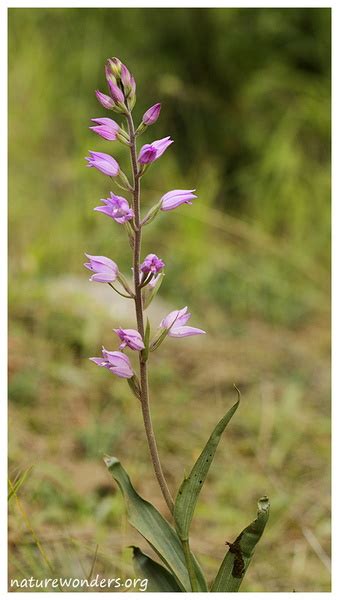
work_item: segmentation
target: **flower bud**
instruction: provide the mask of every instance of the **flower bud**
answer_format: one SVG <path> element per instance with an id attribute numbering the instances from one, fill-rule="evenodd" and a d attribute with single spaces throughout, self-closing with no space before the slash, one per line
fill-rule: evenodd
<path id="1" fill-rule="evenodd" d="M 133 77 L 127 68 L 124 64 L 121 64 L 121 74 L 120 76 L 125 95 L 128 97 L 128 96 L 131 92 L 135 92 L 136 84 L 135 86 L 135 81 Z"/>
<path id="2" fill-rule="evenodd" d="M 88 162 L 88 167 L 95 168 L 105 174 L 111 177 L 115 177 L 119 175 L 120 169 L 119 165 L 115 159 L 111 156 L 105 153 L 89 151 L 89 157 L 85 157 Z"/>
<path id="3" fill-rule="evenodd" d="M 114 107 L 114 103 L 112 99 L 107 95 L 103 93 L 98 90 L 96 90 L 95 93 L 98 100 L 103 107 L 107 109 L 113 109 Z"/>
<path id="4" fill-rule="evenodd" d="M 138 161 L 141 165 L 146 164 L 153 162 L 161 156 L 165 151 L 173 142 L 169 136 L 166 137 L 159 140 L 156 140 L 150 144 L 145 144 L 140 150 L 138 158 Z"/>
<path id="5" fill-rule="evenodd" d="M 117 139 L 120 128 L 118 124 L 113 120 L 109 118 L 95 118 L 91 120 L 97 125 L 90 127 L 90 129 L 106 140 L 113 141 Z"/>
<path id="6" fill-rule="evenodd" d="M 136 97 L 136 86 L 134 78 L 126 67 L 118 58 L 115 57 L 106 61 L 105 72 L 111 95 L 116 104 L 116 105 L 120 112 L 126 112 L 126 104 L 129 109 L 132 109 L 135 103 Z"/>
<path id="7" fill-rule="evenodd" d="M 178 189 L 180 190 L 173 190 L 165 194 L 161 199 L 161 211 L 168 211 L 172 210 L 176 208 L 182 204 L 192 204 L 192 200 L 198 197 L 194 193 L 196 189 L 188 190 L 184 190 Z"/>
<path id="8" fill-rule="evenodd" d="M 118 58 L 114 57 L 115 58 L 109 59 L 107 60 L 105 68 L 106 73 L 106 77 L 110 76 L 114 78 L 118 81 L 120 79 L 121 71 L 121 67 L 122 63 L 121 62 Z"/>
<path id="9" fill-rule="evenodd" d="M 117 105 L 125 103 L 124 102 L 124 94 L 116 84 L 109 80 L 108 83 L 111 96 L 114 101 Z"/>
<path id="10" fill-rule="evenodd" d="M 157 120 L 160 114 L 161 109 L 161 105 L 162 104 L 158 103 L 148 109 L 144 114 L 142 118 L 142 122 L 147 126 L 154 124 Z"/>

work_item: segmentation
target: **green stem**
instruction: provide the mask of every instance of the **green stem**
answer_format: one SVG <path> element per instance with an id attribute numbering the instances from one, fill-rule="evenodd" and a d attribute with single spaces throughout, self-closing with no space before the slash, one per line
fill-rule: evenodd
<path id="1" fill-rule="evenodd" d="M 196 574 L 193 564 L 191 550 L 190 552 L 189 540 L 181 540 L 182 545 L 185 557 L 185 560 L 187 568 L 192 589 L 193 593 L 198 591 L 198 584 Z"/>
<path id="2" fill-rule="evenodd" d="M 133 263 L 134 283 L 134 296 L 136 316 L 138 331 L 144 340 L 144 326 L 142 296 L 140 285 L 140 260 L 141 238 L 140 207 L 140 176 L 138 172 L 136 141 L 136 135 L 132 116 L 130 110 L 126 116 L 128 125 L 130 140 L 130 149 L 133 178 L 133 202 L 135 230 L 134 235 Z M 152 421 L 150 409 L 148 383 L 147 360 L 146 361 L 144 355 L 141 351 L 139 354 L 140 376 L 140 398 L 145 429 L 148 444 L 154 470 L 157 479 L 164 498 L 171 513 L 173 513 L 174 503 L 163 473 L 156 442 Z"/>
<path id="3" fill-rule="evenodd" d="M 125 298 L 128 298 L 131 299 L 135 297 L 130 295 L 124 294 L 117 289 L 113 285 L 112 283 L 108 282 L 109 286 L 117 293 L 121 296 Z"/>

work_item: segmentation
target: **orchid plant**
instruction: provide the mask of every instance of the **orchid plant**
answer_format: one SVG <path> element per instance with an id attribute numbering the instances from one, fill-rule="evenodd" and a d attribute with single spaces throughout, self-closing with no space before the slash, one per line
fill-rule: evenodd
<path id="1" fill-rule="evenodd" d="M 89 151 L 87 167 L 94 168 L 110 178 L 130 199 L 112 192 L 94 210 L 107 216 L 125 229 L 133 255 L 133 282 L 123 275 L 114 261 L 108 257 L 86 254 L 87 260 L 85 267 L 91 271 L 90 281 L 107 284 L 117 293 L 134 303 L 136 329 L 118 327 L 113 330 L 117 337 L 118 349 L 109 350 L 102 348 L 101 356 L 89 359 L 95 364 L 126 380 L 140 405 L 151 459 L 155 475 L 168 508 L 170 519 L 165 518 L 151 503 L 141 498 L 133 486 L 127 473 L 116 457 L 105 457 L 105 463 L 125 498 L 129 521 L 147 541 L 163 563 L 154 560 L 137 547 L 133 547 L 133 559 L 136 572 L 149 580 L 148 591 L 175 592 L 231 592 L 238 591 L 253 554 L 254 549 L 265 528 L 269 512 L 269 502 L 266 496 L 259 499 L 257 518 L 239 534 L 233 543 L 222 541 L 229 548 L 214 580 L 209 586 L 202 569 L 190 546 L 189 535 L 190 527 L 198 497 L 204 483 L 222 434 L 239 405 L 240 393 L 236 402 L 217 424 L 189 475 L 185 477 L 174 499 L 165 478 L 159 455 L 151 416 L 148 377 L 148 366 L 152 352 L 157 351 L 168 336 L 178 338 L 205 334 L 204 330 L 188 325 L 191 315 L 187 307 L 171 311 L 161 322 L 153 334 L 145 312 L 159 290 L 164 276 L 165 262 L 154 253 L 141 258 L 142 231 L 163 211 L 172 211 L 184 204 L 191 205 L 196 198 L 195 189 L 167 191 L 144 216 L 141 212 L 141 182 L 150 166 L 163 155 L 174 141 L 168 136 L 137 148 L 137 139 L 159 119 L 161 104 L 157 102 L 145 112 L 139 125 L 135 127 L 132 113 L 136 100 L 136 82 L 128 69 L 117 57 L 107 60 L 105 68 L 108 95 L 96 90 L 96 96 L 102 107 L 118 114 L 126 123 L 119 124 L 108 117 L 94 118 L 91 130 L 106 140 L 124 144 L 130 153 L 131 174 L 126 176 L 113 156 L 101 152 Z M 128 354 L 129 350 L 138 355 L 138 368 L 136 373 Z"/>

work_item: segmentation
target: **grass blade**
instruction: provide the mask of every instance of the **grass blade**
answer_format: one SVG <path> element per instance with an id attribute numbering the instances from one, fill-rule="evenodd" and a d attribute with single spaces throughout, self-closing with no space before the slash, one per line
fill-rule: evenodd
<path id="1" fill-rule="evenodd" d="M 22 485 L 33 467 L 31 466 L 25 470 L 22 475 L 18 477 L 18 478 L 14 483 L 10 481 L 9 482 L 10 490 L 8 494 L 8 501 L 10 500 L 13 495 L 17 493 L 19 489 Z"/>

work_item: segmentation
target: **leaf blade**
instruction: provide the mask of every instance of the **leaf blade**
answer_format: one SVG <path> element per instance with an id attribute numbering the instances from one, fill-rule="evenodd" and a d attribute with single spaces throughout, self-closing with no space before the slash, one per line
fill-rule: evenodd
<path id="1" fill-rule="evenodd" d="M 175 501 L 174 516 L 179 537 L 184 540 L 188 540 L 190 526 L 198 498 L 212 462 L 220 440 L 223 433 L 227 425 L 238 408 L 240 401 L 240 393 L 237 389 L 238 396 L 238 400 L 217 424 L 212 433 L 204 448 L 193 467 L 189 476 L 185 478 L 180 487 Z"/>
<path id="2" fill-rule="evenodd" d="M 177 582 L 171 573 L 164 567 L 142 552 L 140 548 L 132 545 L 133 553 L 133 561 L 136 574 L 140 576 L 145 577 L 148 581 L 147 592 L 182 592 Z"/>
<path id="3" fill-rule="evenodd" d="M 270 504 L 266 495 L 258 500 L 258 509 L 257 518 L 241 532 L 226 554 L 217 574 L 216 578 L 211 588 L 211 592 L 237 592 L 239 589 L 252 558 L 255 547 L 262 535 L 268 520 Z"/>
<path id="4" fill-rule="evenodd" d="M 148 542 L 169 569 L 175 578 L 180 588 L 184 591 L 191 591 L 190 583 L 181 542 L 176 532 L 152 504 L 140 497 L 134 488 L 127 473 L 118 460 L 113 457 L 106 457 L 105 462 L 111 474 L 118 485 L 125 499 L 129 521 Z M 207 585 L 201 570 L 196 560 L 194 559 L 199 585 L 202 591 L 207 591 Z"/>

